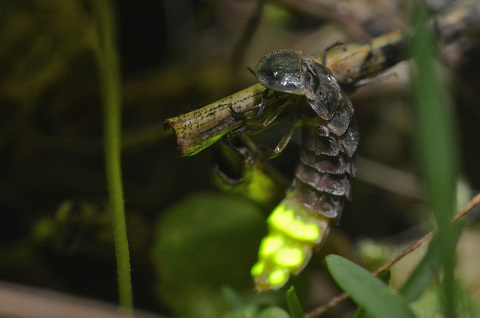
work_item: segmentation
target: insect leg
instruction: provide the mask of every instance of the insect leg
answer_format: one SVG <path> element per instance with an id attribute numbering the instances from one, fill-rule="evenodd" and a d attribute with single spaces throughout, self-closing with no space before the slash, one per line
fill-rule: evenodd
<path id="1" fill-rule="evenodd" d="M 260 103 L 261 104 L 257 104 L 253 107 L 251 109 L 239 111 L 235 110 L 231 104 L 228 105 L 229 112 L 232 117 L 238 119 L 256 119 L 261 118 L 264 112 L 266 106 L 267 100 L 267 96 L 270 90 L 268 88 L 263 91 L 262 95 L 262 99 Z M 257 109 L 258 109 L 256 114 L 249 114 L 256 110 Z"/>
<path id="2" fill-rule="evenodd" d="M 286 147 L 294 133 L 297 128 L 301 126 L 302 122 L 298 120 L 297 120 L 291 127 L 286 135 L 284 135 L 273 151 L 274 151 L 272 158 L 281 154 Z"/>
<path id="3" fill-rule="evenodd" d="M 272 115 L 271 115 L 264 120 L 262 124 L 264 129 L 265 128 L 267 127 L 272 123 L 273 123 L 282 112 L 290 105 L 288 102 L 285 102 L 277 108 Z"/>
<path id="4" fill-rule="evenodd" d="M 243 120 L 241 119 L 245 120 L 245 118 L 244 118 L 247 113 L 252 111 L 253 110 L 249 110 L 239 111 L 235 110 L 231 104 L 229 104 L 228 107 L 229 112 L 232 117 L 236 119 Z"/>
<path id="5" fill-rule="evenodd" d="M 270 89 L 266 88 L 263 93 L 262 96 L 262 100 L 258 111 L 256 116 L 258 117 L 256 118 L 260 118 L 263 113 L 265 109 L 265 108 L 267 97 L 269 90 Z"/>
<path id="6" fill-rule="evenodd" d="M 292 137 L 296 129 L 301 126 L 301 120 L 300 122 L 299 120 L 294 123 L 287 133 L 283 136 L 279 142 L 274 148 L 270 148 L 266 146 L 262 145 L 258 145 L 258 150 L 262 157 L 268 160 L 276 157 L 281 154 L 288 144 Z"/>

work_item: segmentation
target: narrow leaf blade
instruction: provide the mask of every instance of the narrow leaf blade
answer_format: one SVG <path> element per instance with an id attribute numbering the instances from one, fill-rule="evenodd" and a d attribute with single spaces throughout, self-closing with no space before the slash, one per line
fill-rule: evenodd
<path id="1" fill-rule="evenodd" d="M 287 303 L 290 314 L 292 318 L 304 318 L 303 310 L 296 294 L 293 286 L 288 289 L 287 293 Z"/>
<path id="2" fill-rule="evenodd" d="M 406 303 L 397 295 L 392 294 L 387 285 L 367 271 L 361 267 L 346 259 L 337 255 L 329 255 L 326 259 L 328 269 L 336 283 L 346 292 L 347 292 L 354 301 L 368 313 L 375 317 L 416 317 Z"/>

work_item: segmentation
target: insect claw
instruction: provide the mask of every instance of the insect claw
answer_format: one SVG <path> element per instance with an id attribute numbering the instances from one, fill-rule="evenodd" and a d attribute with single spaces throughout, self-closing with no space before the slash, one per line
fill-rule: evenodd
<path id="1" fill-rule="evenodd" d="M 228 107 L 230 115 L 236 119 L 239 119 L 241 116 L 241 114 L 235 110 L 231 104 L 229 104 Z"/>
<path id="2" fill-rule="evenodd" d="M 266 101 L 269 90 L 268 88 L 263 92 L 262 96 L 262 100 L 258 111 L 256 117 L 259 118 L 261 117 L 265 109 Z"/>
<path id="3" fill-rule="evenodd" d="M 259 251 L 259 260 L 251 271 L 257 290 L 278 289 L 288 281 L 290 274 L 295 274 L 301 271 L 308 261 L 314 246 L 319 245 L 327 233 L 329 223 L 339 220 L 345 200 L 350 198 L 351 177 L 354 173 L 354 156 L 358 143 L 358 131 L 355 125 L 354 112 L 351 102 L 328 68 L 324 66 L 327 52 L 342 43 L 336 42 L 324 50 L 321 64 L 310 57 L 303 57 L 301 51 L 283 50 L 275 51 L 262 58 L 256 67 L 256 75 L 263 86 L 277 92 L 287 94 L 286 102 L 280 106 L 276 105 L 272 114 L 263 121 L 264 126 L 271 124 L 287 106 L 293 105 L 299 108 L 297 119 L 288 132 L 273 149 L 262 147 L 260 155 L 269 159 L 278 156 L 285 148 L 297 127 L 303 126 L 301 159 L 295 173 L 295 177 L 285 199 L 274 210 L 269 218 L 270 231 L 261 243 Z M 265 107 L 268 90 L 264 90 L 257 118 L 262 115 Z M 301 100 L 294 98 L 293 95 L 300 96 Z"/>

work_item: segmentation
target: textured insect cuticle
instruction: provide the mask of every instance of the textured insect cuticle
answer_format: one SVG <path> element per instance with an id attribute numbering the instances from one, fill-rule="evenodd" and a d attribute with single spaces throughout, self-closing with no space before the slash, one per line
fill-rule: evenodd
<path id="1" fill-rule="evenodd" d="M 295 177 L 284 200 L 275 208 L 268 219 L 269 233 L 263 240 L 259 252 L 259 260 L 251 270 L 258 290 L 277 289 L 286 283 L 291 273 L 296 274 L 305 266 L 315 245 L 320 244 L 327 233 L 330 222 L 340 218 L 345 199 L 350 198 L 351 176 L 355 175 L 354 154 L 358 145 L 358 132 L 354 117 L 354 112 L 351 102 L 336 81 L 330 70 L 310 57 L 303 57 L 300 51 L 280 50 L 266 55 L 258 64 L 256 74 L 262 85 L 279 92 L 304 96 L 304 103 L 297 106 L 303 108 L 298 112 L 302 126 L 302 148 L 300 162 L 295 172 Z M 276 72 L 275 76 L 268 75 Z"/>

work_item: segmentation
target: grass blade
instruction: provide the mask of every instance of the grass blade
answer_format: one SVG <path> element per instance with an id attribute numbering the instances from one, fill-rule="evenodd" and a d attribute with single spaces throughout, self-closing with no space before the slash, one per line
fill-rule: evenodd
<path id="1" fill-rule="evenodd" d="M 292 318 L 304 318 L 304 315 L 303 310 L 296 294 L 293 286 L 288 289 L 288 290 L 286 294 L 287 298 L 287 303 L 290 314 Z"/>
<path id="2" fill-rule="evenodd" d="M 371 275 L 371 273 L 361 267 L 346 259 L 337 255 L 328 255 L 326 259 L 327 266 L 333 278 L 336 282 L 344 291 L 348 293 L 358 306 L 365 310 L 368 314 L 374 317 L 416 317 L 400 296 L 393 294 L 385 283 L 379 279 Z"/>
<path id="3" fill-rule="evenodd" d="M 121 134 L 121 97 L 120 70 L 117 53 L 114 42 L 113 21 L 111 2 L 91 0 L 91 4 L 98 26 L 97 39 L 95 50 L 98 65 L 102 91 L 102 99 L 104 111 L 104 144 L 106 176 L 110 200 L 110 206 L 117 264 L 117 270 L 120 305 L 128 309 L 133 308 L 133 301 L 130 268 L 130 260 L 126 227 L 121 169 L 121 144 L 120 140 Z"/>
<path id="4" fill-rule="evenodd" d="M 439 231 L 438 236 L 439 246 L 433 244 L 430 248 L 441 248 L 441 264 L 443 268 L 444 314 L 448 317 L 455 317 L 454 270 L 454 255 L 457 237 L 449 225 L 455 209 L 455 185 L 457 176 L 458 160 L 457 133 L 453 119 L 454 115 L 448 90 L 442 82 L 435 64 L 437 56 L 436 44 L 428 26 L 428 15 L 424 3 L 416 0 L 413 10 L 412 21 L 414 29 L 411 48 L 414 59 L 413 93 L 415 102 L 414 113 L 415 135 L 415 143 L 418 162 L 425 181 L 430 205 Z M 438 251 L 431 254 L 438 254 Z"/>

